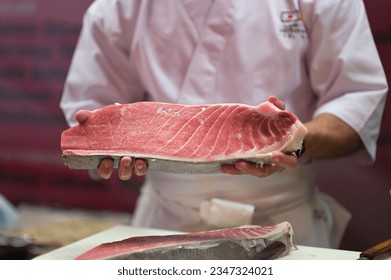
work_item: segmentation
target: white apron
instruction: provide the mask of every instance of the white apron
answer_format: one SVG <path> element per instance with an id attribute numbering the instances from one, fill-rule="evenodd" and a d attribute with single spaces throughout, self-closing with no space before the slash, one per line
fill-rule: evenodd
<path id="1" fill-rule="evenodd" d="M 237 176 L 222 174 L 175 174 L 150 171 L 137 204 L 137 209 L 134 214 L 133 225 L 141 227 L 150 227 L 183 231 L 198 231 L 219 228 L 240 226 L 245 224 L 270 225 L 285 221 L 292 223 L 297 243 L 301 245 L 325 247 L 338 247 L 350 217 L 350 213 L 330 197 L 320 192 L 315 186 L 315 169 L 316 163 L 301 163 L 295 172 L 287 170 L 281 173 L 262 179 L 247 175 Z"/>

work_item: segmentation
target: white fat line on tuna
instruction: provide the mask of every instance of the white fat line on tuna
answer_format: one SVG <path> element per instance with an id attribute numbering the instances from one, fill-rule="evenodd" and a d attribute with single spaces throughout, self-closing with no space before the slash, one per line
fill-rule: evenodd
<path id="1" fill-rule="evenodd" d="M 202 119 L 200 117 L 199 122 L 201 125 L 204 125 L 205 121 L 205 117 L 204 119 Z M 207 110 L 207 108 L 206 107 L 202 107 L 201 109 L 201 113 Z"/>
<path id="2" fill-rule="evenodd" d="M 196 154 L 199 150 L 199 149 L 203 147 L 204 142 L 208 140 L 210 136 L 211 133 L 213 133 L 213 128 L 218 128 L 217 126 L 219 122 L 217 121 L 220 119 L 219 115 L 222 115 L 228 108 L 221 106 L 220 107 L 216 109 L 216 110 L 209 114 L 205 120 L 207 121 L 213 118 L 217 115 L 217 119 L 214 120 L 216 121 L 213 121 L 211 126 L 196 149 L 188 156 L 191 157 Z M 193 140 L 198 130 L 198 128 L 195 132 L 185 144 L 182 148 L 182 149 L 186 147 L 187 143 L 188 143 Z M 209 153 L 211 153 L 214 147 L 214 145 L 212 146 L 208 146 Z M 216 141 L 218 133 L 216 133 L 216 137 L 213 137 Z"/>
<path id="3" fill-rule="evenodd" d="M 178 137 L 186 127 L 189 127 L 189 123 L 191 123 L 194 121 L 192 120 L 197 120 L 198 117 L 202 116 L 202 115 L 205 110 L 201 110 L 201 111 L 197 113 L 197 114 L 186 121 L 182 126 L 176 133 L 176 134 L 171 137 L 171 139 L 169 139 L 167 143 L 156 150 L 153 152 L 155 153 L 171 145 L 172 141 L 174 141 L 176 137 Z M 198 126 L 194 132 L 192 136 L 183 144 L 181 148 L 177 149 L 174 153 L 178 153 L 179 152 L 184 148 L 186 147 L 189 142 L 193 137 L 198 130 L 199 128 Z M 179 115 L 179 112 L 176 112 L 172 115 Z M 183 106 L 183 108 L 179 111 L 182 111 L 185 106 Z M 198 120 L 199 121 L 201 118 L 198 119 Z M 159 111 L 160 107 L 158 110 Z"/>

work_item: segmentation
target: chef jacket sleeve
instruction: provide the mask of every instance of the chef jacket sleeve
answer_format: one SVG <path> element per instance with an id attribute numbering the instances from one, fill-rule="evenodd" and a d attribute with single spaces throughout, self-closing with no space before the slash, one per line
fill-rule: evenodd
<path id="1" fill-rule="evenodd" d="M 311 42 L 308 60 L 310 78 L 314 92 L 317 96 L 317 109 L 314 116 L 324 113 L 330 113 L 335 115 L 352 127 L 359 134 L 366 149 L 365 158 L 374 161 L 376 153 L 376 144 L 379 133 L 388 87 L 384 71 L 371 32 L 363 2 L 355 0 L 342 0 L 340 1 L 315 1 L 313 13 L 305 19 L 307 24 Z"/>
<path id="2" fill-rule="evenodd" d="M 74 118 L 75 113 L 82 108 L 92 110 L 114 103 L 128 103 L 142 100 L 144 92 L 131 61 L 130 52 L 134 23 L 139 1 L 108 1 L 96 0 L 84 14 L 83 25 L 66 80 L 60 104 L 69 126 L 77 124 Z"/>

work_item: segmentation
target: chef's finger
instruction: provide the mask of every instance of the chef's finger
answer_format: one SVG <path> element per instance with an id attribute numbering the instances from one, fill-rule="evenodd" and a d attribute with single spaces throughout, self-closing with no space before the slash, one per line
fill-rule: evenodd
<path id="1" fill-rule="evenodd" d="M 103 179 L 108 179 L 111 177 L 113 169 L 114 161 L 111 159 L 103 159 L 98 167 L 97 171 L 99 176 Z"/>
<path id="2" fill-rule="evenodd" d="M 268 101 L 272 103 L 277 107 L 282 110 L 285 110 L 285 106 L 284 102 L 279 99 L 276 97 L 272 95 L 273 96 L 268 97 Z"/>
<path id="3" fill-rule="evenodd" d="M 87 110 L 82 110 L 78 111 L 75 115 L 75 118 L 78 123 L 81 124 L 85 122 L 91 114 L 91 111 Z"/>
<path id="4" fill-rule="evenodd" d="M 135 168 L 135 174 L 139 176 L 144 176 L 147 172 L 147 165 L 145 161 L 141 159 L 136 159 L 135 161 L 135 165 L 134 170 Z"/>
<path id="5" fill-rule="evenodd" d="M 262 166 L 258 164 L 248 162 L 244 161 L 238 161 L 235 165 L 237 169 L 246 174 L 252 175 L 261 178 L 269 176 L 276 172 L 281 172 L 284 168 L 281 166 L 276 165 L 272 164 L 266 164 Z"/>
<path id="6" fill-rule="evenodd" d="M 122 180 L 129 180 L 132 176 L 132 158 L 130 157 L 122 157 L 119 164 L 118 169 L 118 177 Z"/>
<path id="7" fill-rule="evenodd" d="M 221 169 L 222 173 L 226 174 L 235 175 L 240 175 L 247 174 L 242 171 L 238 169 L 237 169 L 235 165 L 225 165 L 221 167 Z"/>
<path id="8" fill-rule="evenodd" d="M 273 163 L 278 166 L 288 169 L 292 169 L 296 168 L 298 164 L 298 160 L 297 156 L 293 153 L 291 154 L 287 154 L 280 152 L 273 152 L 271 156 L 272 163 Z"/>
<path id="9" fill-rule="evenodd" d="M 254 163 L 247 162 L 243 161 L 239 161 L 234 165 L 229 165 L 223 166 L 221 167 L 221 171 L 226 174 L 235 175 L 242 175 L 246 174 L 251 175 L 262 178 L 263 177 L 269 176 L 274 173 L 277 172 L 281 172 L 284 168 L 273 164 L 273 165 L 267 164 L 269 165 L 265 165 L 262 167 Z"/>

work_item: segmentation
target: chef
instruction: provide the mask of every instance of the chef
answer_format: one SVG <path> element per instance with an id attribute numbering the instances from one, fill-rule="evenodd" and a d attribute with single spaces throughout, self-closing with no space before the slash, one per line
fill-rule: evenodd
<path id="1" fill-rule="evenodd" d="M 132 220 L 135 226 L 188 231 L 194 231 L 248 224 L 269 225 L 288 220 L 292 224 L 298 244 L 323 247 L 338 247 L 351 214 L 334 199 L 320 192 L 315 184 L 317 160 L 349 156 L 362 163 L 371 163 L 375 159 L 376 145 L 388 87 L 383 69 L 370 30 L 363 1 L 357 0 L 184 0 L 180 1 L 170 0 L 96 0 L 86 12 L 82 30 L 65 85 L 60 105 L 70 126 L 83 122 L 91 110 L 115 103 L 128 103 L 140 101 L 157 101 L 186 104 L 203 104 L 232 102 L 256 105 L 269 99 L 279 107 L 295 113 L 309 130 L 305 140 L 305 151 L 299 159 L 296 154 L 273 153 L 273 163 L 262 167 L 241 161 L 232 166 L 224 166 L 221 173 L 193 175 L 148 171 L 145 162 L 138 159 L 133 170 L 130 156 L 122 159 L 118 172 L 121 179 L 127 180 L 134 174 L 147 176 Z M 112 161 L 106 158 L 99 166 L 98 173 L 103 179 L 112 175 Z"/>

